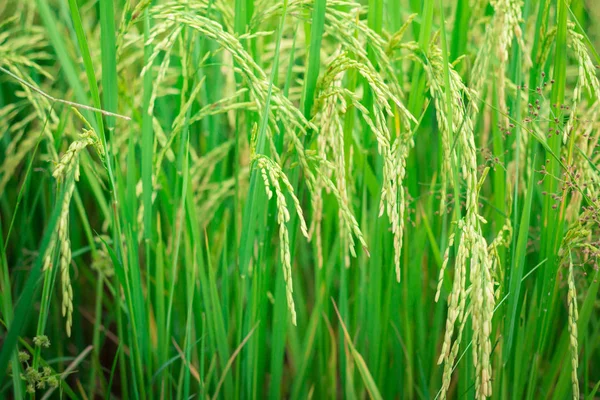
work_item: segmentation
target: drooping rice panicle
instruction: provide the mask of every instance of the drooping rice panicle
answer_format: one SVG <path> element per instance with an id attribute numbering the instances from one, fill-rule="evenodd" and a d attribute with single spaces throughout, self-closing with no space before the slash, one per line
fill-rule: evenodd
<path id="1" fill-rule="evenodd" d="M 81 152 L 88 146 L 94 146 L 98 149 L 102 149 L 98 144 L 98 139 L 94 131 L 89 129 L 84 129 L 84 132 L 70 145 L 68 149 L 61 157 L 54 170 L 52 175 L 56 179 L 58 184 L 64 191 L 64 195 L 59 216 L 57 233 L 53 238 L 46 252 L 43 268 L 45 270 L 52 267 L 53 253 L 58 246 L 60 275 L 61 279 L 62 305 L 62 314 L 66 319 L 66 330 L 67 336 L 70 336 L 73 322 L 72 318 L 73 312 L 73 293 L 70 276 L 70 267 L 72 255 L 69 231 L 69 214 L 71 201 L 75 188 L 75 182 L 79 181 L 80 173 L 79 157 Z"/>
<path id="2" fill-rule="evenodd" d="M 463 96 L 468 96 L 469 92 L 456 72 L 449 65 L 450 77 L 450 89 L 452 99 L 453 123 L 451 128 L 445 117 L 446 106 L 443 85 L 443 68 L 441 52 L 436 46 L 431 45 L 428 60 L 424 67 L 429 77 L 431 91 L 438 108 L 437 117 L 446 143 L 445 150 L 450 152 L 444 156 L 455 164 L 466 186 L 465 214 L 457 224 L 460 234 L 457 239 L 458 247 L 455 263 L 455 274 L 453 287 L 448 299 L 449 307 L 446 325 L 446 333 L 438 363 L 445 363 L 441 398 L 445 398 L 452 371 L 454 367 L 453 346 L 460 343 L 452 340 L 456 323 L 462 324 L 465 313 L 471 313 L 473 341 L 473 362 L 476 369 L 476 397 L 481 399 L 492 395 L 491 347 L 491 332 L 493 312 L 495 306 L 494 285 L 492 278 L 493 263 L 488 251 L 488 246 L 480 225 L 486 222 L 479 212 L 479 194 L 486 171 L 479 182 L 473 122 L 464 105 Z M 450 150 L 450 131 L 456 136 L 457 151 Z M 468 261 L 470 286 L 466 287 L 467 265 Z"/>
<path id="3" fill-rule="evenodd" d="M 290 219 L 287 203 L 281 186 L 283 185 L 291 198 L 300 223 L 301 233 L 308 238 L 308 232 L 302 209 L 290 183 L 288 179 L 279 166 L 270 159 L 263 155 L 255 157 L 256 166 L 260 169 L 269 199 L 274 191 L 277 207 L 277 220 L 279 227 L 279 237 L 280 255 L 286 286 L 286 294 L 287 304 L 291 317 L 292 324 L 296 326 L 296 313 L 293 295 L 292 267 L 291 262 L 289 236 L 287 225 Z"/>
<path id="4" fill-rule="evenodd" d="M 577 298 L 573 272 L 573 263 L 570 259 L 568 274 L 568 304 L 569 324 L 568 328 L 569 332 L 569 340 L 571 356 L 571 377 L 573 392 L 573 399 L 579 399 L 578 363 L 579 365 L 578 354 L 579 349 L 578 344 L 578 332 L 577 323 L 578 317 Z"/>

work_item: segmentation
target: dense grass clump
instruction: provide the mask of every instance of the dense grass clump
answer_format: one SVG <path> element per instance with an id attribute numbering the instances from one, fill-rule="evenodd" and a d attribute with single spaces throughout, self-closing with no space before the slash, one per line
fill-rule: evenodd
<path id="1" fill-rule="evenodd" d="M 0 14 L 0 398 L 145 399 L 294 399 L 597 398 L 600 394 L 600 267 L 600 57 L 594 48 L 600 41 L 600 14 L 594 2 L 582 0 L 397 1 L 313 0 L 140 0 L 4 0 Z"/>

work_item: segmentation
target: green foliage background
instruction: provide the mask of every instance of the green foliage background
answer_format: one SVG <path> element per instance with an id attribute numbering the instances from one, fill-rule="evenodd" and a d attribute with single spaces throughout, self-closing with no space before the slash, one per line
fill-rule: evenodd
<path id="1" fill-rule="evenodd" d="M 180 2 L 116 0 L 4 0 L 0 8 L 0 398 L 211 398 L 216 399 L 429 398 L 595 398 L 600 384 L 600 317 L 598 259 L 600 255 L 600 86 L 597 76 L 600 9 L 593 1 L 575 0 L 368 0 L 193 0 Z"/>

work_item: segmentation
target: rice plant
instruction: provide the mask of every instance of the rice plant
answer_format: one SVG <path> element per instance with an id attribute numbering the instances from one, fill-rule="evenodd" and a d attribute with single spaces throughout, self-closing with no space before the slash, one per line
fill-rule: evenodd
<path id="1" fill-rule="evenodd" d="M 281 399 L 477 399 L 600 398 L 600 91 L 599 70 L 600 14 L 593 0 L 362 1 L 348 0 L 67 0 L 4 0 L 0 10 L 0 398 L 143 399 Z"/>

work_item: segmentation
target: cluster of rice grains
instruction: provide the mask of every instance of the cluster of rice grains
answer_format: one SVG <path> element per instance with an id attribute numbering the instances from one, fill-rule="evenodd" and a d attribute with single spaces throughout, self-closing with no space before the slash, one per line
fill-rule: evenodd
<path id="1" fill-rule="evenodd" d="M 28 154 L 32 151 L 40 139 L 39 134 L 42 130 L 44 138 L 52 138 L 52 128 L 58 123 L 58 118 L 55 112 L 51 108 L 48 99 L 36 95 L 30 87 L 22 84 L 22 89 L 15 93 L 21 101 L 5 104 L 0 110 L 0 131 L 7 133 L 11 140 L 5 152 L 11 156 L 5 157 L 0 167 L 0 193 L 4 192 L 6 186 Z M 32 87 L 37 88 L 36 83 L 26 74 L 22 70 L 31 69 L 45 78 L 51 78 L 50 74 L 38 64 L 51 57 L 46 51 L 48 44 L 44 30 L 40 26 L 23 27 L 19 18 L 15 15 L 0 22 L 0 74 L 12 74 L 17 79 L 21 79 Z M 32 13 L 23 13 L 27 15 L 25 20 L 29 21 L 36 16 Z M 20 115 L 30 106 L 34 110 L 26 112 L 24 117 Z"/>
<path id="2" fill-rule="evenodd" d="M 445 116 L 447 107 L 443 79 L 443 63 L 440 50 L 432 45 L 425 68 L 429 76 L 431 92 L 436 104 L 438 122 L 441 127 L 445 151 L 452 151 L 444 157 L 450 160 L 449 171 L 460 171 L 461 177 L 465 182 L 466 200 L 464 214 L 459 220 L 455 221 L 456 233 L 452 235 L 441 269 L 436 299 L 439 298 L 445 268 L 448 263 L 449 250 L 456 241 L 458 246 L 455 262 L 453 287 L 448 299 L 448 312 L 445 337 L 438 363 L 444 362 L 444 376 L 442 385 L 441 398 L 445 398 L 461 341 L 468 314 L 471 315 L 473 335 L 473 358 L 477 372 L 476 377 L 476 390 L 478 399 L 491 395 L 491 366 L 490 362 L 491 348 L 491 328 L 493 312 L 495 304 L 494 283 L 492 276 L 492 260 L 488 252 L 488 246 L 480 225 L 486 222 L 479 212 L 479 191 L 486 174 L 478 181 L 477 173 L 478 169 L 473 127 L 473 122 L 464 104 L 464 98 L 469 96 L 469 90 L 465 87 L 457 73 L 450 69 L 450 77 L 451 105 L 453 118 L 451 128 Z M 451 149 L 450 142 L 452 134 L 456 135 L 457 149 Z M 457 337 L 453 340 L 455 323 L 459 324 Z M 468 269 L 471 286 L 466 286 Z"/>
<path id="3" fill-rule="evenodd" d="M 488 68 L 491 62 L 490 49 L 495 49 L 499 65 L 496 72 L 500 77 L 500 108 L 505 111 L 504 98 L 504 76 L 508 50 L 513 34 L 521 41 L 521 32 L 519 27 L 520 5 L 517 1 L 506 0 L 492 2 L 495 12 L 485 36 L 484 43 L 475 61 L 475 78 L 471 88 L 467 88 L 458 74 L 451 65 L 445 65 L 441 49 L 432 41 L 425 62 L 418 54 L 416 45 L 409 47 L 413 52 L 412 59 L 422 63 L 429 79 L 429 87 L 436 106 L 436 115 L 441 132 L 444 155 L 443 174 L 453 177 L 453 186 L 464 181 L 464 214 L 456 209 L 455 232 L 450 235 L 439 276 L 436 302 L 439 298 L 446 267 L 449 261 L 450 248 L 457 246 L 454 264 L 454 275 L 452 289 L 448 297 L 448 313 L 446 323 L 446 331 L 438 363 L 444 363 L 444 368 L 440 398 L 446 399 L 468 316 L 471 316 L 473 362 L 476 370 L 475 381 L 476 398 L 481 399 L 492 396 L 492 373 L 491 358 L 492 321 L 496 300 L 494 274 L 495 260 L 490 254 L 498 246 L 506 242 L 505 233 L 511 231 L 509 219 L 498 233 L 498 237 L 489 247 L 480 225 L 487 223 L 479 211 L 479 192 L 487 175 L 488 167 L 478 179 L 477 150 L 475 141 L 474 122 L 477 118 L 479 97 L 483 88 Z M 442 182 L 442 200 L 441 209 L 445 209 L 447 182 Z"/>
<path id="4" fill-rule="evenodd" d="M 71 246 L 69 235 L 69 214 L 71 201 L 75 188 L 75 184 L 80 178 L 80 154 L 87 146 L 94 146 L 101 157 L 104 151 L 95 132 L 89 124 L 69 147 L 59 160 L 52 175 L 56 179 L 59 193 L 62 193 L 62 202 L 57 227 L 57 232 L 53 235 L 44 257 L 43 270 L 47 270 L 53 267 L 54 254 L 56 249 L 58 250 L 62 295 L 62 313 L 66 320 L 66 332 L 69 337 L 71 333 L 73 308 L 73 292 L 70 278 Z M 75 110 L 73 111 L 87 124 L 80 114 Z"/>
<path id="5" fill-rule="evenodd" d="M 348 179 L 347 172 L 351 170 L 346 160 L 350 159 L 350 155 L 345 155 L 343 119 L 348 107 L 348 101 L 358 111 L 376 138 L 379 151 L 384 160 L 383 173 L 383 181 L 379 216 L 386 212 L 390 220 L 394 237 L 394 262 L 397 281 L 400 281 L 400 259 L 404 221 L 405 202 L 402 184 L 404 178 L 406 158 L 412 142 L 409 122 L 415 120 L 368 62 L 362 63 L 349 58 L 344 52 L 333 57 L 320 83 L 321 91 L 315 106 L 320 111 L 316 117 L 321 121 L 318 142 L 318 155 L 321 161 L 321 170 L 318 176 L 318 188 L 327 187 L 326 180 L 332 170 L 324 161 L 332 158 L 333 169 L 339 194 L 335 193 L 340 205 L 340 232 L 342 239 L 347 245 L 346 250 L 355 257 L 354 242 L 351 233 L 355 233 L 365 250 L 366 244 L 352 214 L 345 212 L 349 207 Z M 341 87 L 341 79 L 344 73 L 352 69 L 356 70 L 365 80 L 374 94 L 374 101 L 372 114 L 361 104 L 357 95 Z M 396 105 L 405 118 L 404 135 L 398 135 L 393 138 L 386 122 L 386 118 L 393 115 L 391 105 Z M 321 216 L 321 194 L 317 193 L 313 201 L 317 224 Z M 350 259 L 346 252 L 345 263 L 349 267 Z M 323 264 L 319 255 L 319 265 Z M 320 233 L 317 227 L 317 238 Z"/>
<path id="6" fill-rule="evenodd" d="M 308 238 L 308 231 L 299 200 L 294 194 L 293 187 L 279 165 L 267 157 L 258 155 L 255 159 L 256 165 L 260 170 L 263 180 L 267 196 L 270 200 L 273 195 L 272 187 L 275 193 L 277 208 L 277 220 L 279 227 L 280 253 L 286 287 L 286 298 L 291 317 L 292 323 L 296 326 L 296 314 L 293 296 L 293 290 L 289 236 L 286 223 L 290 220 L 290 215 L 287 206 L 286 199 L 281 187 L 282 184 L 292 199 L 294 207 L 300 222 L 300 228 L 303 235 Z"/>

